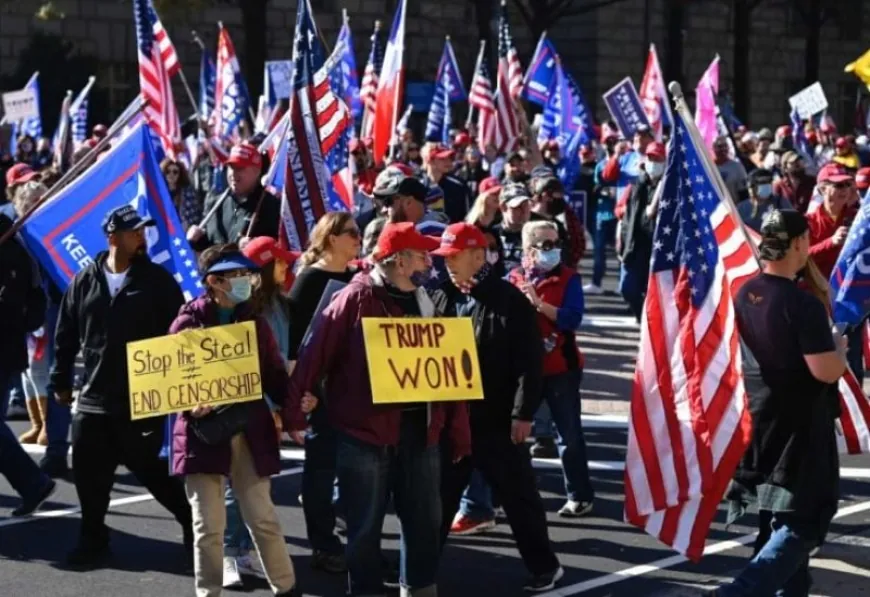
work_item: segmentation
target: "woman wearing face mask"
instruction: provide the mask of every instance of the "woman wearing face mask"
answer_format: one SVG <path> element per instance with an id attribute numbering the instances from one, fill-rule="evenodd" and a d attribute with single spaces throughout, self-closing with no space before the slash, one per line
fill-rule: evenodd
<path id="1" fill-rule="evenodd" d="M 212 438 L 208 443 L 197 429 L 195 421 L 204 417 L 226 417 L 230 410 L 213 411 L 211 406 L 201 405 L 177 418 L 173 432 L 173 474 L 184 476 L 187 495 L 193 511 L 195 551 L 195 584 L 197 597 L 218 597 L 221 593 L 223 577 L 223 538 L 226 516 L 224 498 L 226 480 L 230 479 L 272 590 L 276 595 L 301 596 L 270 492 L 270 476 L 280 472 L 279 444 L 272 417 L 266 400 L 245 403 L 244 430 L 223 441 Z M 299 444 L 303 441 L 302 432 L 306 427 L 300 401 L 289 398 L 286 362 L 280 352 L 266 320 L 253 312 L 250 302 L 252 291 L 252 275 L 260 268 L 231 245 L 208 248 L 200 257 L 201 270 L 205 272 L 206 294 L 183 306 L 169 333 L 247 321 L 255 321 L 263 390 L 281 407 L 284 427 Z"/>
<path id="2" fill-rule="evenodd" d="M 619 222 L 617 233 L 617 255 L 620 260 L 620 269 L 619 290 L 639 323 L 647 288 L 649 265 L 651 256 L 656 209 L 655 194 L 665 171 L 666 150 L 661 142 L 653 142 L 647 148 L 642 166 L 642 174 L 633 186 L 625 207 L 624 213 Z"/>
<path id="3" fill-rule="evenodd" d="M 774 209 L 794 209 L 787 199 L 773 195 L 773 174 L 769 170 L 757 169 L 750 174 L 748 181 L 749 198 L 741 202 L 737 206 L 738 212 L 746 226 L 760 233 L 762 220 L 767 213 Z"/>

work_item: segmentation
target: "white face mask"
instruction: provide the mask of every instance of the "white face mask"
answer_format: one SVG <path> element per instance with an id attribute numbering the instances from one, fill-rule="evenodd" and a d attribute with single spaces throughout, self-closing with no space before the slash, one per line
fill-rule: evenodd
<path id="1" fill-rule="evenodd" d="M 664 172 L 665 166 L 664 162 L 646 161 L 645 164 L 645 169 L 649 176 L 654 179 L 658 179 L 662 176 Z"/>

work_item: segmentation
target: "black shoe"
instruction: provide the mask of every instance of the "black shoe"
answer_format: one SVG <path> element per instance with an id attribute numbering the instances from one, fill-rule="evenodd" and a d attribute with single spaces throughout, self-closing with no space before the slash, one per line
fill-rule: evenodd
<path id="1" fill-rule="evenodd" d="M 319 551 L 315 550 L 312 556 L 311 565 L 311 569 L 318 569 L 331 574 L 340 574 L 347 572 L 347 567 L 344 555 L 337 553 L 331 553 L 323 551 Z"/>
<path id="2" fill-rule="evenodd" d="M 56 481 L 50 480 L 48 484 L 31 500 L 23 500 L 20 506 L 11 512 L 11 517 L 24 517 L 29 516 L 35 512 L 54 492 L 56 489 Z"/>
<path id="3" fill-rule="evenodd" d="M 384 586 L 391 589 L 397 589 L 400 587 L 399 576 L 400 576 L 398 562 L 384 558 L 382 564 L 382 573 Z"/>
<path id="4" fill-rule="evenodd" d="M 303 597 L 302 591 L 300 590 L 298 584 L 288 591 L 277 594 L 275 597 Z"/>
<path id="5" fill-rule="evenodd" d="M 560 565 L 555 571 L 530 577 L 524 586 L 524 590 L 528 592 L 543 592 L 553 589 L 558 581 L 564 576 L 564 570 Z"/>
<path id="6" fill-rule="evenodd" d="M 540 438 L 534 443 L 530 449 L 531 456 L 534 458 L 558 458 L 558 451 L 555 442 L 552 438 Z"/>
<path id="7" fill-rule="evenodd" d="M 52 456 L 44 455 L 39 462 L 39 468 L 48 476 L 53 479 L 62 478 L 66 478 L 69 473 L 69 469 L 66 458 L 65 456 Z"/>
<path id="8" fill-rule="evenodd" d="M 111 555 L 110 548 L 106 545 L 101 547 L 79 546 L 74 549 L 68 554 L 65 562 L 67 567 L 73 570 L 84 571 L 94 570 L 104 567 Z"/>

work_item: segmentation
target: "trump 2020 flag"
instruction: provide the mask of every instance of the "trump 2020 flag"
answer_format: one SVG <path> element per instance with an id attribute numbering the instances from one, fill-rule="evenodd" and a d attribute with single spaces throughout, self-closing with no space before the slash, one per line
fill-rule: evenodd
<path id="1" fill-rule="evenodd" d="M 360 83 L 356 63 L 352 35 L 346 10 L 345 9 L 343 26 L 338 35 L 337 46 L 342 44 L 341 61 L 341 79 L 339 88 L 335 90 L 350 109 L 354 119 L 358 119 L 362 116 L 363 106 L 360 96 Z"/>
<path id="2" fill-rule="evenodd" d="M 526 100 L 541 106 L 546 106 L 548 102 L 549 92 L 555 80 L 558 54 L 553 43 L 547 38 L 545 31 L 542 35 L 525 76 L 523 96 Z"/>
<path id="3" fill-rule="evenodd" d="M 228 139 L 246 116 L 250 105 L 248 91 L 241 74 L 240 67 L 234 47 L 228 31 L 223 25 L 219 23 L 219 29 L 215 94 L 215 102 L 214 121 L 217 135 L 223 139 Z"/>
<path id="4" fill-rule="evenodd" d="M 465 101 L 468 97 L 464 87 L 450 40 L 449 35 L 446 40 L 436 76 L 435 91 L 427 121 L 425 137 L 430 141 L 438 141 L 446 144 L 449 140 L 449 130 L 451 126 L 451 102 Z"/>
<path id="5" fill-rule="evenodd" d="M 21 230 L 29 249 L 61 289 L 65 289 L 77 272 L 91 263 L 98 253 L 107 249 L 107 241 L 101 226 L 104 217 L 109 211 L 125 205 L 133 205 L 143 217 L 151 217 L 157 225 L 146 229 L 148 253 L 152 261 L 164 267 L 174 276 L 188 300 L 199 294 L 201 286 L 195 255 L 189 246 L 153 150 L 148 125 L 140 124 L 100 160 L 37 211 Z"/>
<path id="6" fill-rule="evenodd" d="M 849 234 L 838 259 L 830 279 L 833 301 L 833 319 L 839 323 L 857 324 L 870 309 L 870 247 L 870 202 L 866 194 L 861 203 L 861 207 L 851 227 Z"/>
<path id="7" fill-rule="evenodd" d="M 542 116 L 542 122 L 538 137 L 539 142 L 554 139 L 558 140 L 564 152 L 566 141 L 579 131 L 579 143 L 588 143 L 593 129 L 593 124 L 590 111 L 580 88 L 576 82 L 563 68 L 557 55 L 556 60 L 555 75 Z"/>

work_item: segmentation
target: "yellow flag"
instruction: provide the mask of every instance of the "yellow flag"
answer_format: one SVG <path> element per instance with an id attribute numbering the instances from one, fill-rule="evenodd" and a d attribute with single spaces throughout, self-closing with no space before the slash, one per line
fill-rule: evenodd
<path id="1" fill-rule="evenodd" d="M 847 65 L 844 70 L 846 72 L 853 72 L 870 90 L 870 49 L 855 61 Z"/>

